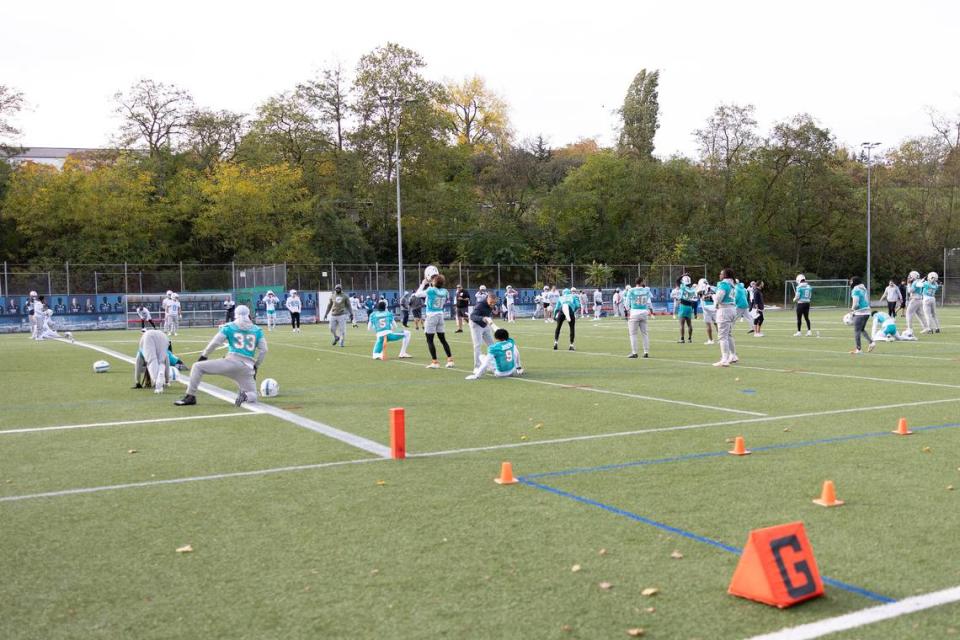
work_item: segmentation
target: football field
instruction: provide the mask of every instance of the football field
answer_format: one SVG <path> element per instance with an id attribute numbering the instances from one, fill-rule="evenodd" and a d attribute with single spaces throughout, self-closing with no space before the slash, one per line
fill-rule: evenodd
<path id="1" fill-rule="evenodd" d="M 195 407 L 174 407 L 185 387 L 175 382 L 163 395 L 131 388 L 139 331 L 77 333 L 77 344 L 32 341 L 24 334 L 0 336 L 6 366 L 0 375 L 5 398 L 0 420 L 0 639 L 82 638 L 617 638 L 749 638 L 792 627 L 782 638 L 945 638 L 960 637 L 960 359 L 960 309 L 941 310 L 942 333 L 911 342 L 880 343 L 874 353 L 851 356 L 852 332 L 837 310 L 814 310 L 814 337 L 794 337 L 793 314 L 768 312 L 764 338 L 753 338 L 741 322 L 735 328 L 740 363 L 715 369 L 720 348 L 706 345 L 702 321 L 695 321 L 694 344 L 677 344 L 677 323 L 667 316 L 652 320 L 650 359 L 630 359 L 626 323 L 616 318 L 577 321 L 577 352 L 567 351 L 567 328 L 553 351 L 553 325 L 527 319 L 508 325 L 527 371 L 523 378 L 464 380 L 473 365 L 469 333 L 448 334 L 457 368 L 431 370 L 423 333 L 414 331 L 410 360 L 397 359 L 395 342 L 385 363 L 371 360 L 372 333 L 350 327 L 345 348 L 333 347 L 326 325 L 306 326 L 299 335 L 283 327 L 267 335 L 270 350 L 258 376 L 277 379 L 281 393 L 258 406 L 233 407 L 234 383 L 214 376 Z M 783 610 L 728 595 L 727 587 L 751 529 L 802 521 L 827 590 L 823 597 Z M 389 460 L 389 412 L 393 406 L 406 409 L 407 460 Z M 175 352 L 192 365 L 214 330 L 187 329 L 174 339 Z M 829 479 L 846 505 L 827 509 L 811 503 Z M 504 487 L 493 482 L 503 461 L 510 461 L 521 482 Z M 726 454 L 741 435 L 752 455 Z M 95 375 L 90 366 L 103 357 L 111 371 Z M 914 435 L 892 434 L 902 416 Z"/>

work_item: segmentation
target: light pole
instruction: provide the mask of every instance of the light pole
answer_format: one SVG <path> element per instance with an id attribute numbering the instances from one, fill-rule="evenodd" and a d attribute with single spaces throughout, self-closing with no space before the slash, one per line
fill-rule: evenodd
<path id="1" fill-rule="evenodd" d="M 394 157 L 396 176 L 396 201 L 398 272 L 398 298 L 403 296 L 404 290 L 403 249 L 402 241 L 401 206 L 400 169 L 399 132 L 403 105 L 415 102 L 417 100 L 394 96 L 380 95 L 379 99 L 382 105 L 399 106 L 395 136 L 395 144 Z"/>
<path id="2" fill-rule="evenodd" d="M 868 293 L 872 290 L 871 271 L 871 177 L 872 157 L 871 153 L 872 149 L 880 145 L 880 142 L 862 142 L 861 147 L 865 149 L 867 154 L 867 167 L 868 171 L 867 180 L 867 229 L 866 236 L 867 244 L 866 261 L 867 265 L 866 274 L 866 285 Z"/>

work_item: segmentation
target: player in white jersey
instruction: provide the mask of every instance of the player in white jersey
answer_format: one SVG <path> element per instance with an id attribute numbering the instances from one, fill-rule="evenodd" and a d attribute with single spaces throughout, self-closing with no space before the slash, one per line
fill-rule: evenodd
<path id="1" fill-rule="evenodd" d="M 153 329 L 158 329 L 152 319 L 152 315 L 145 303 L 141 303 L 136 310 L 141 323 L 141 331 L 146 332 L 146 323 L 149 323 Z"/>
<path id="2" fill-rule="evenodd" d="M 181 315 L 181 306 L 178 293 L 172 293 L 172 296 L 167 303 L 164 325 L 164 332 L 169 336 L 171 335 L 176 336 L 178 331 Z"/>
<path id="3" fill-rule="evenodd" d="M 300 333 L 300 317 L 302 306 L 297 290 L 291 289 L 285 304 L 286 307 L 290 313 L 291 320 L 292 332 Z"/>
<path id="4" fill-rule="evenodd" d="M 545 311 L 545 322 L 548 323 L 553 322 L 553 319 L 556 314 L 557 304 L 560 297 L 560 293 L 555 286 L 552 286 L 546 294 L 546 300 L 548 304 Z"/>
<path id="5" fill-rule="evenodd" d="M 279 298 L 276 296 L 272 290 L 268 290 L 263 300 L 265 306 L 267 327 L 268 331 L 272 331 L 276 326 L 276 311 L 277 307 L 280 302 Z"/>
<path id="6" fill-rule="evenodd" d="M 603 299 L 603 294 L 601 289 L 597 287 L 593 294 L 594 314 L 594 320 L 598 320 L 601 318 Z M 617 295 L 620 294 L 618 290 Z"/>
<path id="7" fill-rule="evenodd" d="M 506 304 L 507 322 L 512 324 L 516 319 L 516 310 L 515 312 L 516 299 L 519 292 L 510 285 L 507 285 L 505 293 Z"/>
<path id="8" fill-rule="evenodd" d="M 46 308 L 44 296 L 36 296 L 31 303 L 32 312 L 31 321 L 31 332 L 33 340 L 41 340 L 45 318 L 44 315 Z"/>

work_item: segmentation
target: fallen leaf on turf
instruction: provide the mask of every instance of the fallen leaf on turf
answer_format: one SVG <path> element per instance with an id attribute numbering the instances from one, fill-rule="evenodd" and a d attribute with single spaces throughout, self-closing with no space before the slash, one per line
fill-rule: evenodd
<path id="1" fill-rule="evenodd" d="M 792 430 L 788 427 L 787 427 L 782 430 L 785 432 L 789 432 Z"/>
<path id="2" fill-rule="evenodd" d="M 566 632 L 572 632 L 574 628 L 570 625 L 566 624 L 561 626 L 561 631 Z"/>
<path id="3" fill-rule="evenodd" d="M 571 571 L 575 573 L 581 571 L 581 566 L 580 564 L 576 564 L 571 567 Z"/>
<path id="4" fill-rule="evenodd" d="M 677 559 L 681 559 L 685 556 L 680 552 L 676 550 L 670 554 L 670 558 Z"/>
<path id="5" fill-rule="evenodd" d="M 527 441 L 528 439 L 529 438 L 525 435 L 521 435 L 520 440 L 523 441 Z"/>
<path id="6" fill-rule="evenodd" d="M 613 584 L 609 582 L 604 581 L 599 583 L 598 586 L 601 590 L 607 591 L 612 589 L 613 588 Z"/>
<path id="7" fill-rule="evenodd" d="M 642 596 L 649 597 L 656 596 L 659 592 L 659 588 L 649 587 L 644 589 L 641 593 Z"/>
<path id="8" fill-rule="evenodd" d="M 644 635 L 645 631 L 641 628 L 632 628 L 627 630 L 627 635 L 631 637 L 640 637 Z"/>
<path id="9" fill-rule="evenodd" d="M 541 422 L 537 423 L 534 426 L 535 429 L 539 429 L 543 427 L 543 423 Z"/>
<path id="10" fill-rule="evenodd" d="M 739 382 L 740 380 L 739 376 L 738 378 L 737 376 L 735 379 L 735 382 Z"/>
<path id="11" fill-rule="evenodd" d="M 134 454 L 138 453 L 138 450 L 134 449 L 130 449 L 129 451 L 128 449 L 128 454 Z"/>
<path id="12" fill-rule="evenodd" d="M 645 610 L 646 613 L 653 613 L 656 611 L 655 607 L 647 607 Z"/>
<path id="13" fill-rule="evenodd" d="M 188 544 L 177 548 L 176 551 L 178 553 L 189 553 L 194 551 L 192 545 Z"/>
<path id="14" fill-rule="evenodd" d="M 606 556 L 608 553 L 607 549 L 603 548 L 602 548 L 598 551 L 598 555 L 602 556 Z"/>
<path id="15" fill-rule="evenodd" d="M 931 447 L 927 446 L 926 446 L 922 448 L 922 452 L 927 453 L 931 453 L 932 451 Z"/>
<path id="16" fill-rule="evenodd" d="M 303 590 L 304 592 L 308 592 L 311 591 L 311 587 L 308 585 L 306 586 L 305 586 Z"/>
<path id="17" fill-rule="evenodd" d="M 374 569 L 370 571 L 370 575 L 373 576 L 377 576 L 379 573 L 379 569 Z"/>
<path id="18" fill-rule="evenodd" d="M 729 444 L 734 443 L 734 438 L 727 438 L 726 437 L 725 442 Z"/>
<path id="19" fill-rule="evenodd" d="M 949 485 L 945 488 L 949 491 L 953 491 L 955 487 L 953 485 Z"/>
<path id="20" fill-rule="evenodd" d="M 377 480 L 376 483 L 377 486 L 384 486 L 386 485 L 386 481 L 382 480 Z"/>

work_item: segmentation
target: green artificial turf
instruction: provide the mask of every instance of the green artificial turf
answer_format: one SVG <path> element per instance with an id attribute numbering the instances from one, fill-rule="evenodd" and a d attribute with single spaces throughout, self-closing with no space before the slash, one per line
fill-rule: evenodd
<path id="1" fill-rule="evenodd" d="M 960 394 L 960 311 L 942 310 L 943 334 L 912 343 L 880 344 L 875 353 L 851 356 L 851 330 L 839 323 L 840 311 L 817 311 L 813 318 L 820 337 L 793 338 L 792 316 L 769 312 L 765 338 L 752 338 L 737 324 L 739 364 L 725 370 L 708 366 L 720 356 L 697 321 L 694 344 L 676 344 L 676 322 L 662 317 L 652 323 L 651 359 L 629 360 L 625 322 L 579 320 L 576 352 L 552 350 L 552 325 L 526 319 L 509 326 L 521 351 L 527 379 L 464 381 L 473 357 L 468 334 L 449 334 L 458 368 L 430 370 L 423 336 L 415 332 L 409 360 L 372 361 L 370 333 L 350 328 L 345 348 L 332 347 L 325 325 L 269 333 L 270 352 L 259 376 L 278 379 L 282 393 L 264 402 L 383 444 L 388 444 L 388 409 L 405 407 L 410 459 L 390 461 L 282 420 L 201 395 L 197 407 L 174 407 L 180 384 L 161 395 L 131 389 L 131 365 L 74 344 L 30 342 L 24 335 L 0 336 L 7 366 L 0 376 L 6 395 L 0 430 L 228 414 L 220 418 L 0 434 L 0 531 L 7 551 L 0 558 L 0 638 L 619 638 L 639 626 L 649 638 L 741 638 L 863 609 L 879 602 L 828 584 L 825 597 L 782 611 L 726 594 L 737 555 L 645 522 L 656 522 L 734 547 L 743 547 L 751 529 L 799 520 L 804 523 L 822 575 L 895 600 L 960 584 L 960 539 L 960 425 Z M 960 627 L 955 603 L 842 633 L 840 638 L 947 638 Z M 131 356 L 136 352 L 137 332 L 90 332 L 76 337 Z M 174 341 L 179 353 L 200 350 L 213 330 L 187 329 Z M 833 480 L 844 506 L 828 510 L 811 504 L 824 480 Z M 500 486 L 491 481 L 507 459 L 527 484 Z M 739 434 L 755 452 L 745 458 L 722 454 Z M 125 488 L 13 500 L 17 496 L 119 485 Z M 902 415 L 913 428 L 931 427 L 907 437 L 888 435 Z M 113 364 L 109 374 L 93 374 L 90 364 L 103 357 Z M 230 380 L 210 378 L 211 383 L 233 391 Z"/>

